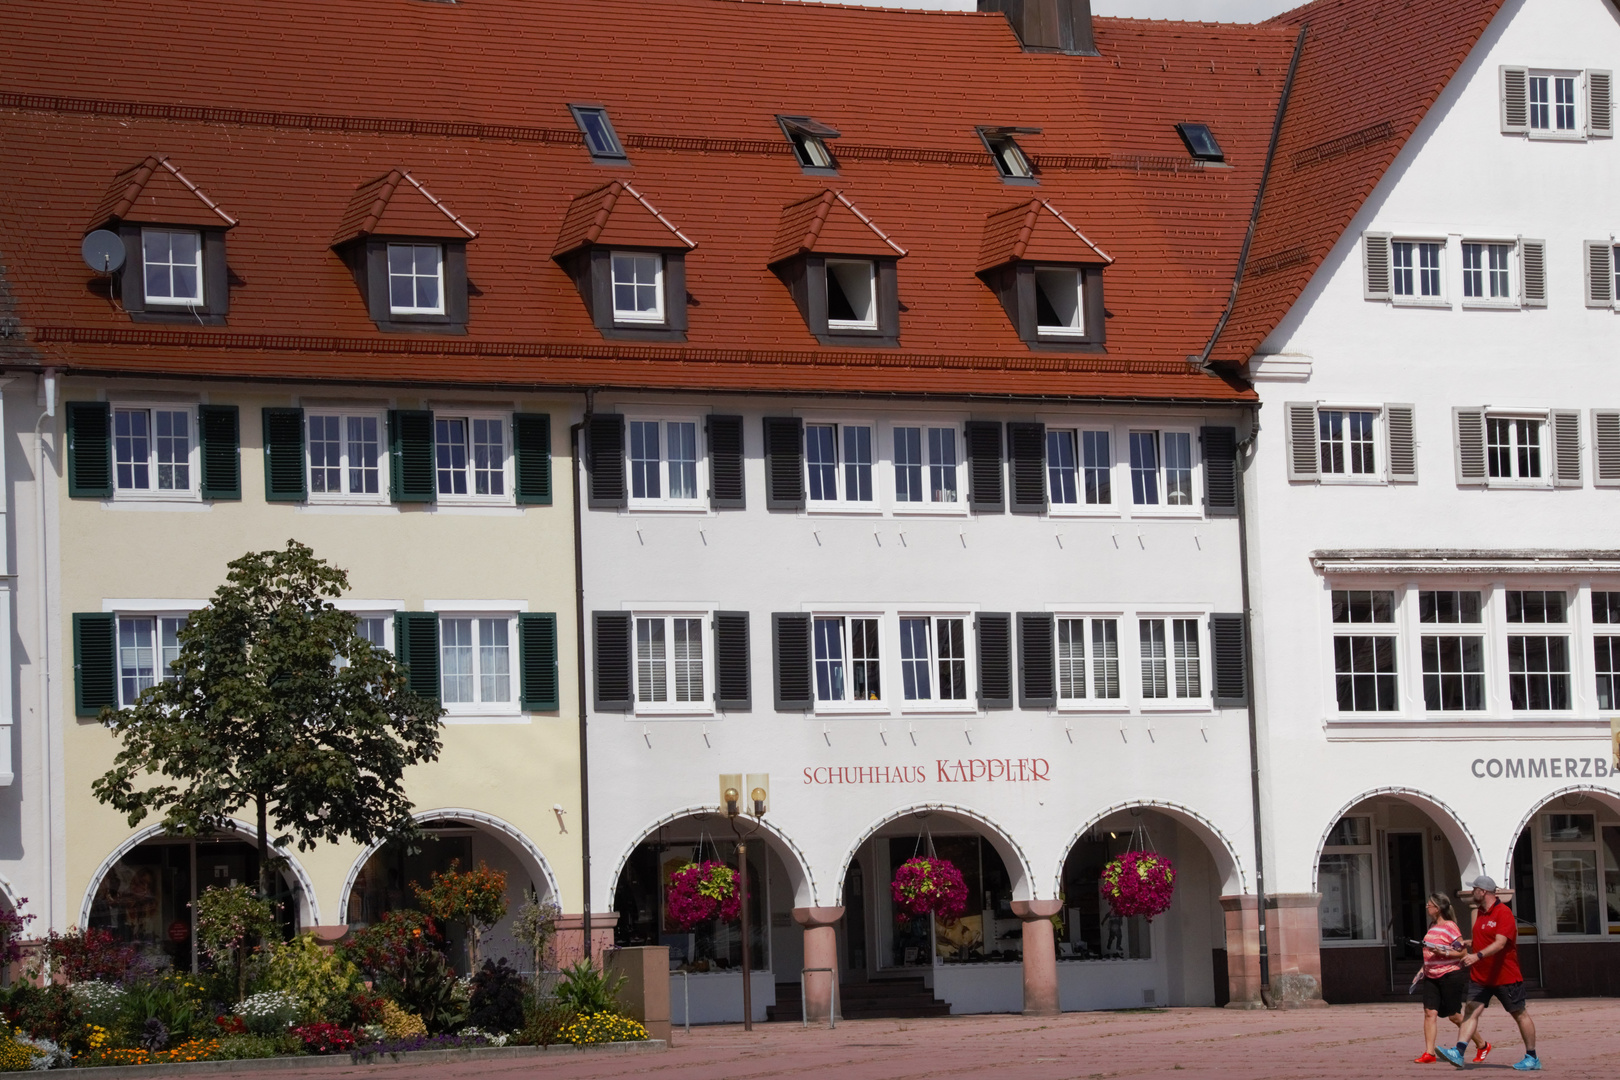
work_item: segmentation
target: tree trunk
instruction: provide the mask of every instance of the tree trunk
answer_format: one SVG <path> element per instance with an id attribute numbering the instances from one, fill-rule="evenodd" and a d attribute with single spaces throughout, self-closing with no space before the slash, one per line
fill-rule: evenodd
<path id="1" fill-rule="evenodd" d="M 258 895 L 260 899 L 268 900 L 270 896 L 270 853 L 268 847 L 267 812 L 266 797 L 262 794 L 255 796 L 256 806 L 256 819 L 258 858 Z"/>

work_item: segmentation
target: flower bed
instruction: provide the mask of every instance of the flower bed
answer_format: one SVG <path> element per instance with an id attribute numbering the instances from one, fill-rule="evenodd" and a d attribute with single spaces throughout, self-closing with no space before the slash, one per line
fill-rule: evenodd
<path id="1" fill-rule="evenodd" d="M 562 1040 L 579 1046 L 615 1042 L 639 1041 L 648 1039 L 646 1029 L 637 1021 L 611 1013 L 595 1013 L 579 1017 L 562 1031 Z"/>
<path id="2" fill-rule="evenodd" d="M 1141 915 L 1149 920 L 1169 909 L 1172 900 L 1175 872 L 1173 865 L 1168 858 L 1153 852 L 1131 851 L 1113 860 L 1105 867 L 1101 876 L 1102 891 L 1115 914 L 1126 917 Z"/>
<path id="3" fill-rule="evenodd" d="M 967 892 L 964 878 L 960 871 L 950 860 L 936 857 L 913 857 L 900 866 L 896 872 L 891 885 L 891 895 L 901 918 L 933 914 L 945 923 L 953 923 L 966 912 Z"/>

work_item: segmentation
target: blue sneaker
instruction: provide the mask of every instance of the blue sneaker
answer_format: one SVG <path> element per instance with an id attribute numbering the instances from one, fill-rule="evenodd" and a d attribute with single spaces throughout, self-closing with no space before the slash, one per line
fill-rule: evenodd
<path id="1" fill-rule="evenodd" d="M 1460 1069 L 1464 1067 L 1464 1060 L 1461 1054 L 1453 1047 L 1436 1047 L 1436 1054 L 1451 1064 Z"/>
<path id="2" fill-rule="evenodd" d="M 1540 1071 L 1542 1067 L 1538 1057 L 1532 1054 L 1526 1054 L 1526 1056 L 1511 1067 L 1518 1071 Z"/>

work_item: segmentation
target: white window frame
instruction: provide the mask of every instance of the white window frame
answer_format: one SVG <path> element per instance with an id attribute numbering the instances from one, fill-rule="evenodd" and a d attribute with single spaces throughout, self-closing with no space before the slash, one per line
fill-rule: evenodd
<path id="1" fill-rule="evenodd" d="M 445 298 L 445 270 L 446 252 L 444 243 L 389 242 L 384 256 L 390 315 L 442 315 L 446 313 Z M 438 305 L 429 307 L 412 305 L 406 306 L 396 306 L 393 301 L 392 281 L 397 276 L 403 277 L 408 275 L 395 275 L 392 271 L 392 251 L 397 248 L 412 248 L 412 272 L 409 276 L 413 283 L 413 299 L 415 292 L 415 280 L 427 276 L 415 273 L 415 250 L 419 248 L 432 248 L 437 250 L 437 279 Z"/>
<path id="2" fill-rule="evenodd" d="M 1205 712 L 1212 709 L 1212 659 L 1208 638 L 1209 609 L 1149 606 L 1132 611 L 1122 620 L 1121 632 L 1130 634 L 1133 665 L 1130 672 L 1137 711 L 1144 713 L 1170 713 Z M 1145 658 L 1141 646 L 1141 623 L 1148 620 L 1159 620 L 1165 623 L 1166 663 L 1168 698 L 1147 698 L 1142 666 Z M 1198 652 L 1199 695 L 1181 697 L 1176 694 L 1177 675 L 1173 623 L 1178 620 L 1192 621 Z"/>
<path id="3" fill-rule="evenodd" d="M 1536 901 L 1537 918 L 1536 932 L 1538 940 L 1565 942 L 1612 940 L 1611 935 L 1620 931 L 1620 923 L 1608 918 L 1605 900 L 1605 872 L 1606 868 L 1603 829 L 1615 827 L 1614 815 L 1602 803 L 1588 802 L 1572 809 L 1545 806 L 1533 816 L 1527 827 L 1531 834 L 1533 867 L 1532 878 L 1537 892 Z M 1561 932 L 1556 929 L 1552 883 L 1546 861 L 1550 860 L 1550 850 L 1574 850 L 1591 851 L 1596 857 L 1596 888 L 1600 930 L 1595 934 L 1584 932 Z M 1594 831 L 1592 840 L 1556 840 L 1549 837 L 1550 825 L 1546 820 L 1551 814 L 1592 816 Z"/>
<path id="4" fill-rule="evenodd" d="M 830 278 L 834 276 L 834 267 L 864 265 L 869 271 L 870 318 L 866 319 L 845 320 L 832 318 L 830 311 L 830 298 L 828 304 L 827 328 L 829 332 L 848 331 L 876 331 L 879 326 L 879 307 L 881 302 L 878 292 L 878 265 L 875 259 L 845 259 L 827 258 L 825 262 L 825 273 Z"/>
<path id="5" fill-rule="evenodd" d="M 1415 603 L 1416 585 L 1386 580 L 1363 581 L 1352 578 L 1325 582 L 1322 597 L 1322 624 L 1325 628 L 1323 673 L 1324 713 L 1330 722 L 1353 723 L 1379 723 L 1409 719 L 1411 715 L 1413 664 L 1416 653 L 1415 635 L 1407 633 L 1407 602 Z M 1390 637 L 1394 639 L 1395 679 L 1395 707 L 1391 710 L 1341 710 L 1338 705 L 1335 639 L 1341 636 Z M 1336 591 L 1365 592 L 1392 592 L 1392 621 L 1388 623 L 1334 623 L 1332 616 L 1332 593 Z M 1424 588 L 1445 588 L 1451 586 L 1423 584 Z M 1490 671 L 1488 662 L 1488 687 Z"/>
<path id="6" fill-rule="evenodd" d="M 438 620 L 438 641 L 441 703 L 448 718 L 521 717 L 521 652 L 517 609 L 507 608 L 496 610 L 480 605 L 463 607 L 432 608 Z M 478 624 L 480 620 L 503 619 L 507 620 L 508 680 L 508 700 L 489 702 L 478 700 L 470 702 L 451 702 L 444 700 L 444 681 L 446 674 L 444 660 L 445 638 L 444 625 L 446 619 L 465 619 L 473 621 L 474 630 L 472 675 L 475 697 L 482 697 L 482 631 Z"/>
<path id="7" fill-rule="evenodd" d="M 1553 488 L 1555 462 L 1553 456 L 1555 449 L 1551 441 L 1552 418 L 1548 410 L 1488 409 L 1484 413 L 1485 481 L 1487 488 Z M 1529 420 L 1539 423 L 1539 460 L 1541 476 L 1537 477 L 1497 477 L 1490 474 L 1492 452 L 1490 438 L 1492 420 Z M 1510 454 L 1515 471 L 1518 464 L 1519 446 L 1515 438 Z"/>
<path id="8" fill-rule="evenodd" d="M 1585 70 L 1545 68 L 1529 68 L 1526 78 L 1526 130 L 1529 138 L 1568 141 L 1585 141 L 1586 135 L 1584 108 L 1585 102 Z M 1573 126 L 1565 131 L 1557 127 L 1557 93 L 1554 79 L 1571 78 Z M 1545 105 L 1548 110 L 1549 127 L 1541 128 L 1535 126 L 1534 81 L 1539 78 L 1547 78 L 1549 98 Z"/>
<path id="9" fill-rule="evenodd" d="M 441 505 L 482 506 L 515 506 L 515 470 L 512 439 L 512 412 L 504 410 L 483 410 L 450 407 L 434 409 L 434 481 L 436 502 Z M 474 422 L 478 420 L 498 420 L 501 425 L 503 448 L 502 482 L 503 492 L 499 494 L 475 494 L 473 435 Z M 467 440 L 467 461 L 460 471 L 465 474 L 467 490 L 465 494 L 439 492 L 439 454 L 438 425 L 441 421 L 465 421 Z"/>
<path id="10" fill-rule="evenodd" d="M 1036 290 L 1040 290 L 1040 275 L 1056 273 L 1073 274 L 1076 296 L 1075 316 L 1079 325 L 1072 326 L 1042 325 L 1036 316 L 1036 333 L 1038 337 L 1079 338 L 1085 337 L 1088 331 L 1085 300 L 1085 274 L 1078 266 L 1038 265 L 1034 268 Z"/>
<path id="11" fill-rule="evenodd" d="M 1137 646 L 1127 648 L 1125 638 L 1129 627 L 1134 627 L 1135 615 L 1122 609 L 1057 607 L 1048 609 L 1053 613 L 1053 669 L 1057 711 L 1064 713 L 1133 713 L 1139 701 L 1139 677 L 1133 678 L 1131 664 L 1140 670 Z M 1084 620 L 1086 654 L 1084 659 L 1087 697 L 1083 698 L 1063 697 L 1060 661 L 1058 653 L 1060 637 L 1058 623 L 1062 620 Z M 1115 622 L 1117 678 L 1119 697 L 1099 698 L 1093 620 L 1108 620 Z"/>
<path id="12" fill-rule="evenodd" d="M 390 461 L 387 416 L 385 410 L 334 408 L 306 405 L 304 409 L 307 496 L 310 503 L 385 505 L 390 502 Z M 374 493 L 350 491 L 352 446 L 349 436 L 350 419 L 368 419 L 376 421 L 378 434 L 378 491 Z M 340 484 L 343 490 L 337 492 L 316 490 L 314 456 L 312 452 L 312 420 L 317 417 L 335 417 L 339 418 L 340 466 Z M 435 440 L 435 489 L 437 485 L 437 445 Z"/>
<path id="13" fill-rule="evenodd" d="M 1498 237 L 1465 235 L 1458 245 L 1458 263 L 1460 304 L 1465 309 L 1498 309 L 1515 310 L 1521 307 L 1524 284 L 1523 280 L 1522 249 L 1516 237 Z M 1491 284 L 1490 248 L 1507 247 L 1508 292 L 1505 297 L 1490 296 Z M 1467 296 L 1469 270 L 1466 265 L 1468 247 L 1476 245 L 1481 247 L 1482 262 L 1479 271 L 1483 296 Z"/>
<path id="14" fill-rule="evenodd" d="M 804 450 L 805 494 L 807 511 L 815 512 L 840 511 L 844 512 L 877 513 L 883 509 L 882 477 L 885 472 L 883 458 L 882 436 L 878 422 L 870 419 L 832 419 L 821 416 L 807 415 L 802 417 L 805 442 Z M 866 428 L 870 433 L 871 447 L 871 498 L 867 500 L 851 498 L 848 491 L 844 435 L 846 429 Z M 835 476 L 834 481 L 835 497 L 818 499 L 813 496 L 810 482 L 811 468 L 809 435 L 810 427 L 830 427 L 834 429 Z"/>
<path id="15" fill-rule="evenodd" d="M 1390 238 L 1390 299 L 1393 305 L 1421 307 L 1449 307 L 1450 239 L 1444 235 L 1398 234 Z M 1396 264 L 1396 246 L 1404 243 L 1419 244 L 1437 244 L 1440 248 L 1436 268 L 1439 278 L 1437 295 L 1426 296 L 1422 294 L 1421 275 L 1423 271 L 1419 252 L 1414 248 L 1414 263 L 1410 270 L 1413 276 L 1414 294 L 1402 294 L 1396 290 L 1401 270 Z"/>
<path id="16" fill-rule="evenodd" d="M 167 677 L 162 673 L 168 667 L 163 658 L 162 621 L 168 619 L 179 619 L 183 622 L 197 609 L 188 607 L 184 609 L 164 608 L 139 608 L 119 609 L 115 611 L 114 640 L 114 666 L 119 708 L 127 708 L 135 705 L 135 698 L 126 698 L 124 691 L 124 678 L 122 630 L 125 623 L 137 620 L 151 620 L 153 632 L 153 662 L 154 682 Z"/>
<path id="17" fill-rule="evenodd" d="M 674 511 L 708 511 L 709 467 L 704 416 L 699 414 L 651 412 L 628 413 L 624 414 L 625 431 L 624 446 L 625 489 L 628 507 L 633 510 Z M 688 423 L 694 425 L 695 480 L 693 497 L 679 499 L 671 497 L 668 427 L 673 423 Z M 659 444 L 658 475 L 660 495 L 655 498 L 635 495 L 632 425 L 638 423 L 658 423 Z"/>
<path id="18" fill-rule="evenodd" d="M 879 657 L 889 670 L 884 670 L 884 694 L 893 700 L 902 714 L 973 714 L 978 711 L 976 658 L 977 652 L 973 639 L 974 613 L 966 610 L 918 610 L 911 608 L 900 608 L 892 620 L 892 641 L 884 642 L 892 661 Z M 901 622 L 910 619 L 928 619 L 928 667 L 931 694 L 926 698 L 909 699 L 905 698 L 903 646 Z M 963 658 L 967 695 L 961 699 L 944 699 L 940 697 L 938 634 L 939 623 L 944 620 L 956 620 L 962 624 Z M 889 669 L 895 672 L 899 681 L 897 690 L 890 694 Z"/>
<path id="19" fill-rule="evenodd" d="M 1347 485 L 1384 485 L 1389 483 L 1388 460 L 1387 418 L 1383 404 L 1348 404 L 1323 402 L 1316 405 L 1314 413 L 1318 471 L 1317 478 L 1322 484 Z M 1373 451 L 1376 467 L 1372 473 L 1354 473 L 1347 470 L 1351 464 L 1350 445 L 1347 435 L 1344 443 L 1346 471 L 1342 473 L 1330 472 L 1327 467 L 1328 457 L 1323 452 L 1322 429 L 1323 413 L 1373 413 Z"/>
<path id="20" fill-rule="evenodd" d="M 714 609 L 710 607 L 667 608 L 654 605 L 626 607 L 631 616 L 631 658 L 635 714 L 639 716 L 685 716 L 714 714 L 715 672 L 714 640 L 712 626 Z M 675 619 L 693 619 L 698 621 L 701 647 L 702 691 L 699 700 L 691 702 L 676 702 L 674 682 L 673 628 L 670 622 Z M 642 696 L 640 683 L 641 661 L 639 622 L 643 620 L 662 620 L 665 630 L 665 670 L 666 700 L 661 702 L 648 700 Z"/>
<path id="21" fill-rule="evenodd" d="M 146 305 L 185 308 L 197 308 L 205 305 L 206 283 L 204 277 L 205 248 L 206 238 L 201 230 L 180 228 L 143 228 L 141 230 L 142 260 L 142 271 L 141 286 Z M 195 236 L 197 243 L 197 255 L 195 265 L 197 288 L 194 297 L 154 296 L 146 288 L 148 264 L 145 249 L 147 235 L 167 235 L 185 234 Z M 161 264 L 167 266 L 183 265 L 170 260 Z M 171 286 L 173 279 L 171 271 L 170 276 Z"/>
<path id="22" fill-rule="evenodd" d="M 1400 603 L 1413 605 L 1405 623 L 1411 628 L 1410 642 L 1401 647 L 1400 658 L 1410 676 L 1410 700 L 1413 713 L 1436 723 L 1454 724 L 1482 720 L 1505 714 L 1505 708 L 1498 709 L 1505 701 L 1505 637 L 1500 634 L 1496 595 L 1502 589 L 1490 582 L 1441 580 L 1407 583 Z M 1482 639 L 1484 694 L 1482 709 L 1432 710 L 1428 708 L 1423 665 L 1422 644 L 1424 637 L 1476 637 Z M 1480 594 L 1481 618 L 1479 623 L 1422 622 L 1421 592 L 1471 592 Z"/>
<path id="23" fill-rule="evenodd" d="M 881 610 L 854 608 L 816 607 L 805 609 L 811 620 L 811 685 L 815 715 L 867 715 L 891 713 L 895 695 L 892 686 L 895 667 L 882 651 L 898 647 L 898 629 L 893 614 Z M 849 696 L 853 689 L 850 622 L 854 619 L 869 619 L 878 621 L 876 636 L 880 651 L 878 659 L 880 697 L 854 700 Z M 841 642 L 845 698 L 834 700 L 823 700 L 819 693 L 816 647 L 817 620 L 837 619 L 842 621 Z"/>
<path id="24" fill-rule="evenodd" d="M 664 256 L 657 252 L 634 250 L 613 250 L 610 254 L 609 266 L 610 290 L 612 297 L 614 323 L 620 324 L 661 325 L 666 322 L 665 281 L 666 260 Z M 618 262 L 621 258 L 631 260 L 650 260 L 655 263 L 654 284 L 655 305 L 652 311 L 619 308 L 618 304 L 617 289 L 620 282 L 617 274 Z M 633 288 L 640 288 L 640 282 L 626 282 Z"/>
<path id="25" fill-rule="evenodd" d="M 919 417 L 896 418 L 880 426 L 880 447 L 877 455 L 883 464 L 883 494 L 896 515 L 905 516 L 926 515 L 965 515 L 968 511 L 965 467 L 966 463 L 965 429 L 962 417 Z M 898 474 L 895 459 L 895 432 L 902 428 L 920 428 L 921 481 L 925 493 L 932 494 L 931 473 L 935 465 L 930 444 L 929 429 L 949 429 L 954 433 L 955 461 L 955 501 L 900 501 L 899 496 Z"/>
<path id="26" fill-rule="evenodd" d="M 1123 447 L 1124 454 L 1116 453 L 1116 493 L 1120 492 L 1119 476 L 1125 477 L 1123 491 L 1128 497 L 1128 514 L 1133 518 L 1174 517 L 1202 517 L 1204 511 L 1202 495 L 1202 459 L 1198 429 L 1179 425 L 1123 424 L 1118 429 L 1123 439 L 1116 437 L 1116 446 Z M 1189 476 L 1190 502 L 1183 505 L 1169 505 L 1164 500 L 1168 493 L 1166 483 L 1165 434 L 1176 434 L 1187 436 L 1190 459 Z M 1139 503 L 1135 502 L 1134 459 L 1131 448 L 1131 435 L 1153 433 L 1157 459 L 1155 481 L 1160 498 L 1155 503 Z"/>
<path id="27" fill-rule="evenodd" d="M 1120 430 L 1112 420 L 1102 421 L 1081 417 L 1042 417 L 1048 437 L 1055 432 L 1067 432 L 1073 436 L 1076 459 L 1076 503 L 1057 502 L 1052 497 L 1050 441 L 1046 458 L 1045 474 L 1048 514 L 1054 517 L 1100 517 L 1119 518 L 1135 508 L 1121 501 L 1120 474 Z M 1109 462 L 1106 469 L 1109 485 L 1110 501 L 1105 503 L 1086 503 L 1085 437 L 1086 433 L 1103 433 L 1109 438 Z M 1128 459 L 1128 440 L 1126 454 Z"/>
<path id="28" fill-rule="evenodd" d="M 1590 684 L 1595 698 L 1595 681 L 1588 675 L 1594 666 L 1584 659 L 1592 654 L 1582 646 L 1591 639 L 1589 590 L 1580 588 L 1569 582 L 1532 580 L 1500 582 L 1490 598 L 1494 627 L 1493 644 L 1498 667 L 1498 716 L 1516 718 L 1575 719 L 1587 713 L 1585 687 Z M 1565 638 L 1568 669 L 1568 708 L 1536 710 L 1514 708 L 1511 693 L 1512 671 L 1509 639 L 1513 636 Z M 1524 591 L 1562 593 L 1565 597 L 1565 621 L 1561 623 L 1509 622 L 1507 616 L 1507 593 Z M 1586 605 L 1586 618 L 1581 609 L 1583 600 Z"/>
<path id="29" fill-rule="evenodd" d="M 118 501 L 145 502 L 201 502 L 199 407 L 195 402 L 158 401 L 134 399 L 109 401 L 113 467 L 113 500 Z M 187 459 L 188 487 L 162 490 L 156 486 L 158 478 L 158 441 L 155 412 L 185 412 L 189 425 Z M 146 488 L 123 487 L 119 483 L 118 434 L 118 416 L 119 412 L 146 412 L 148 419 L 148 439 L 147 467 L 150 486 Z"/>

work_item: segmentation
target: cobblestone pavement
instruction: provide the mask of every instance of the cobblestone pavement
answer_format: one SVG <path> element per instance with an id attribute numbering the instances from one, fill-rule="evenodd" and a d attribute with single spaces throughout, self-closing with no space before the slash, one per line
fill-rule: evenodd
<path id="1" fill-rule="evenodd" d="M 488 1059 L 455 1064 L 366 1066 L 272 1073 L 275 1078 L 407 1080 L 476 1077 L 486 1080 L 620 1080 L 766 1080 L 770 1078 L 835 1077 L 839 1080 L 921 1080 L 925 1078 L 986 1077 L 1038 1080 L 1112 1080 L 1116 1078 L 1161 1077 L 1188 1080 L 1209 1077 L 1279 1080 L 1415 1077 L 1442 1080 L 1456 1071 L 1444 1062 L 1420 1067 L 1411 1061 L 1421 1050 L 1421 1008 L 1416 1002 L 1267 1013 L 1206 1009 L 1172 1009 L 1107 1013 L 1076 1013 L 1045 1020 L 1002 1015 L 915 1020 L 870 1020 L 841 1023 L 836 1030 L 805 1029 L 796 1024 L 761 1024 L 748 1034 L 738 1026 L 695 1028 L 689 1037 L 676 1029 L 673 1048 L 664 1053 L 589 1056 L 553 1061 Z M 1544 1070 L 1560 1077 L 1620 1078 L 1620 999 L 1532 1000 Z M 1523 1050 L 1510 1018 L 1493 1006 L 1482 1029 L 1497 1045 L 1487 1064 L 1466 1070 L 1478 1076 L 1507 1078 Z"/>

